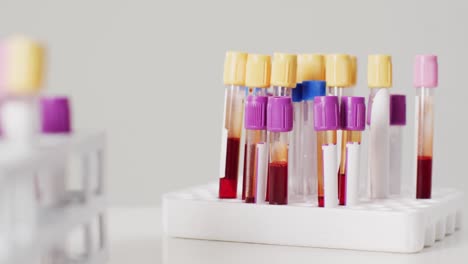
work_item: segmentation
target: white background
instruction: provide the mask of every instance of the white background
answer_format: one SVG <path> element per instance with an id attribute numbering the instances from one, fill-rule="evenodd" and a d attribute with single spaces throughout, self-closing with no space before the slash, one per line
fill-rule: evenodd
<path id="1" fill-rule="evenodd" d="M 408 94 L 408 120 L 413 118 L 412 64 L 414 55 L 420 53 L 434 53 L 439 55 L 440 75 L 437 89 L 434 176 L 434 186 L 454 186 L 468 191 L 468 178 L 465 172 L 467 142 L 465 138 L 468 120 L 465 101 L 468 95 L 466 84 L 468 57 L 467 4 L 463 1 L 253 1 L 246 0 L 214 1 L 86 0 L 74 1 L 52 0 L 31 1 L 17 0 L 12 1 L 0 0 L 0 34 L 5 35 L 16 32 L 22 32 L 43 40 L 48 46 L 49 70 L 47 86 L 47 93 L 72 95 L 76 130 L 87 130 L 101 128 L 107 130 L 109 147 L 108 168 L 108 181 L 111 204 L 117 206 L 158 206 L 161 194 L 168 191 L 217 179 L 223 100 L 222 70 L 225 51 L 229 49 L 260 53 L 285 52 L 318 53 L 344 52 L 357 55 L 359 59 L 359 73 L 356 94 L 366 96 L 369 92 L 366 83 L 367 54 L 384 53 L 393 55 L 394 93 Z M 404 160 L 405 172 L 411 172 L 413 126 L 409 122 L 405 132 Z"/>

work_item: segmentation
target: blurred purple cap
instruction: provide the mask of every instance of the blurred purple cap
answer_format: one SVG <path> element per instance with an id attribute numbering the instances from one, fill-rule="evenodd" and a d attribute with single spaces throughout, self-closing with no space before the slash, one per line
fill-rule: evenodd
<path id="1" fill-rule="evenodd" d="M 284 97 L 274 96 L 268 98 L 267 115 L 267 130 L 273 132 L 287 132 L 292 130 L 293 126 L 293 108 L 292 101 L 291 97 Z"/>
<path id="2" fill-rule="evenodd" d="M 395 94 L 390 96 L 390 125 L 398 125 L 402 126 L 406 125 L 406 96 L 404 95 L 399 95 Z"/>
<path id="3" fill-rule="evenodd" d="M 246 100 L 245 111 L 245 128 L 252 130 L 262 130 L 266 129 L 266 114 L 268 98 L 267 96 L 248 96 Z"/>
<path id="4" fill-rule="evenodd" d="M 41 97 L 41 110 L 42 128 L 42 132 L 47 134 L 50 133 L 71 133 L 71 117 L 69 99 L 66 97 Z"/>
<path id="5" fill-rule="evenodd" d="M 335 130 L 339 130 L 339 117 L 338 96 L 319 96 L 314 98 L 314 127 L 316 131 Z"/>
<path id="6" fill-rule="evenodd" d="M 361 97 L 343 96 L 341 99 L 341 128 L 344 130 L 350 130 L 361 131 L 365 130 L 365 121 L 366 123 L 365 114 L 365 98 Z"/>

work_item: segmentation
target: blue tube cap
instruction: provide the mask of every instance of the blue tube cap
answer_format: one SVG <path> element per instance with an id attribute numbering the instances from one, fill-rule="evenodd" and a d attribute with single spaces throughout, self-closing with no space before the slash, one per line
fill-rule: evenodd
<path id="1" fill-rule="evenodd" d="M 312 100 L 317 96 L 325 96 L 326 94 L 326 82 L 324 81 L 304 81 L 302 84 L 302 99 L 307 101 Z"/>
<path id="2" fill-rule="evenodd" d="M 292 93 L 291 98 L 292 96 L 292 102 L 301 102 L 303 98 L 303 87 L 301 83 L 298 83 L 296 87 L 292 89 Z"/>

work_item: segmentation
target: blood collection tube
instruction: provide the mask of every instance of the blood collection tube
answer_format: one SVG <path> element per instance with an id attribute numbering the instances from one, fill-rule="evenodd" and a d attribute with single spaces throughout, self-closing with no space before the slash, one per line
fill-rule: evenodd
<path id="1" fill-rule="evenodd" d="M 336 155 L 337 157 L 337 131 L 339 128 L 339 111 L 338 96 L 319 96 L 314 98 L 314 128 L 317 132 L 317 167 L 318 189 L 318 207 L 334 207 L 338 205 L 338 194 L 337 173 L 338 169 Z"/>
<path id="2" fill-rule="evenodd" d="M 301 153 L 303 145 L 302 144 L 302 109 L 303 105 L 302 98 L 302 84 L 298 83 L 296 87 L 292 91 L 293 117 L 293 129 L 291 133 L 291 142 L 289 150 L 289 160 L 290 172 L 288 176 L 289 178 L 289 193 L 290 197 L 297 197 L 302 189 L 303 180 L 302 177 L 302 162 Z"/>
<path id="3" fill-rule="evenodd" d="M 438 65 L 437 56 L 433 55 L 419 55 L 415 57 L 414 70 L 414 79 L 413 84 L 416 89 L 416 109 L 417 149 L 416 199 L 427 199 L 431 198 L 432 179 L 433 148 L 434 98 L 434 90 L 438 85 Z"/>
<path id="4" fill-rule="evenodd" d="M 291 97 L 292 93 L 292 89 L 296 88 L 297 68 L 297 55 L 281 53 L 274 53 L 272 63 L 271 80 L 272 92 L 272 96 L 276 96 Z M 267 188 L 271 187 L 270 186 L 269 181 L 271 176 L 268 176 L 267 183 L 268 181 Z M 270 192 L 268 188 L 266 200 L 268 201 Z M 291 170 L 291 167 L 288 168 Z"/>
<path id="5" fill-rule="evenodd" d="M 398 195 L 401 193 L 402 181 L 402 158 L 403 150 L 402 152 L 403 142 L 403 128 L 406 124 L 406 96 L 402 95 L 392 94 L 390 97 L 390 167 L 390 195 Z"/>
<path id="6" fill-rule="evenodd" d="M 273 88 L 273 96 L 286 96 L 290 97 L 293 89 L 296 87 L 297 69 L 297 56 L 292 54 L 278 53 L 274 53 L 273 58 L 272 65 L 271 80 L 271 84 Z"/>
<path id="7" fill-rule="evenodd" d="M 271 68 L 271 57 L 268 55 L 253 54 L 249 54 L 247 58 L 245 78 L 246 94 L 253 96 L 267 96 L 267 90 L 270 86 Z M 248 147 L 246 142 L 244 149 L 244 166 L 242 188 L 242 199 L 245 200 L 246 194 L 246 186 L 247 164 L 248 160 L 247 157 Z"/>
<path id="8" fill-rule="evenodd" d="M 72 132 L 71 123 L 71 112 L 69 98 L 62 96 L 42 96 L 40 102 L 40 108 L 42 128 L 42 134 L 53 137 L 55 139 L 60 140 L 67 136 Z M 39 206 L 46 209 L 61 207 L 65 201 L 65 195 L 67 187 L 66 182 L 67 177 L 66 162 L 65 156 L 63 159 L 63 166 L 58 167 L 53 170 L 46 170 L 40 178 L 38 182 L 39 198 Z M 66 255 L 65 241 L 62 241 L 52 246 L 49 252 L 43 260 L 44 263 L 64 263 Z"/>
<path id="9" fill-rule="evenodd" d="M 326 85 L 325 81 L 305 81 L 302 83 L 303 93 L 302 92 L 304 108 L 303 111 L 302 150 L 302 169 L 303 181 L 301 185 L 302 189 L 301 193 L 305 196 L 313 195 L 317 193 L 317 136 L 314 127 L 314 98 L 318 96 L 325 96 L 326 92 Z"/>
<path id="10" fill-rule="evenodd" d="M 370 127 L 369 137 L 368 168 L 369 179 L 368 183 L 369 193 L 371 198 L 386 198 L 389 193 L 389 162 L 390 158 L 389 119 L 389 112 L 390 110 L 388 89 L 392 87 L 392 65 L 391 56 L 387 55 L 368 55 L 368 85 L 370 92 L 368 104 L 367 123 Z"/>
<path id="11" fill-rule="evenodd" d="M 247 53 L 235 52 L 227 52 L 226 55 L 224 69 L 224 84 L 226 85 L 225 96 L 224 117 L 222 133 L 220 165 L 219 198 L 233 199 L 237 197 L 238 172 L 239 164 L 240 142 L 242 129 L 243 105 L 245 90 L 244 86 L 245 82 L 245 69 L 247 57 Z"/>
<path id="12" fill-rule="evenodd" d="M 293 196 L 306 199 L 310 195 L 316 192 L 316 138 L 313 121 L 313 98 L 316 96 L 323 96 L 325 91 L 325 65 L 324 56 L 319 54 L 301 54 L 297 56 L 297 84 L 296 88 L 292 90 L 292 96 L 294 107 L 294 114 L 293 131 L 291 140 L 292 142 L 290 150 L 290 164 L 292 168 L 289 178 L 291 185 L 289 190 Z M 320 91 L 320 84 L 323 84 L 323 95 Z M 318 81 L 319 84 L 317 88 L 314 81 Z M 296 98 L 300 94 L 302 98 Z M 311 81 L 313 83 L 305 83 Z M 303 158 L 307 156 L 307 159 Z"/>
<path id="13" fill-rule="evenodd" d="M 10 156 L 21 156 L 33 152 L 38 145 L 39 125 L 39 117 L 38 96 L 42 88 L 45 51 L 41 44 L 31 39 L 21 36 L 14 36 L 6 39 L 3 44 L 4 52 L 3 87 L 5 92 L 0 111 L 2 126 L 2 136 L 5 140 L 5 145 L 9 150 Z M 36 233 L 37 221 L 37 206 L 34 176 L 26 175 L 15 180 L 13 186 L 10 191 L 12 195 L 12 207 L 16 209 L 12 221 L 13 245 L 21 248 L 32 243 Z"/>
<path id="14" fill-rule="evenodd" d="M 280 97 L 274 96 L 268 98 L 267 115 L 267 129 L 269 133 L 269 150 L 268 181 L 269 203 L 274 204 L 283 205 L 288 203 L 288 156 L 289 134 L 293 127 L 293 109 L 291 97 Z"/>
<path id="15" fill-rule="evenodd" d="M 341 117 L 342 139 L 341 161 L 338 173 L 338 185 L 339 205 L 351 205 L 356 204 L 358 200 L 359 186 L 358 182 L 359 176 L 359 167 L 360 163 L 359 154 L 362 135 L 362 132 L 365 128 L 366 119 L 365 118 L 365 101 L 364 97 L 356 97 L 344 96 L 341 98 L 340 113 Z"/>
<path id="16" fill-rule="evenodd" d="M 327 94 L 333 96 L 338 96 L 338 104 L 342 103 L 341 102 L 341 97 L 348 95 L 348 96 L 352 95 L 352 89 L 350 88 L 352 85 L 352 67 L 350 56 L 346 54 L 331 54 L 326 57 L 326 70 Z M 341 147 L 342 139 L 342 133 L 341 129 L 338 129 L 337 134 L 337 144 L 338 148 L 337 153 L 337 159 L 338 165 L 340 162 L 341 155 L 342 145 Z"/>
<path id="17" fill-rule="evenodd" d="M 245 200 L 246 203 L 263 203 L 266 193 L 267 164 L 268 162 L 267 143 L 266 120 L 266 114 L 268 98 L 267 96 L 251 96 L 253 95 L 247 97 L 245 108 L 245 117 L 246 139 L 247 151 L 246 155 L 247 159 L 246 167 Z"/>

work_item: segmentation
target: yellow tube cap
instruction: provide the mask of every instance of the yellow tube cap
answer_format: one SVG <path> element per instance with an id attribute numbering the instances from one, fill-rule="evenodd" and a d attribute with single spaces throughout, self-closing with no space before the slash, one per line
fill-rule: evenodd
<path id="1" fill-rule="evenodd" d="M 45 51 L 43 46 L 39 43 L 33 40 L 23 36 L 14 36 L 5 40 L 4 46 L 6 51 L 5 66 L 5 88 L 9 93 L 21 95 L 30 95 L 37 94 L 42 87 L 45 64 Z"/>
<path id="2" fill-rule="evenodd" d="M 297 56 L 292 54 L 274 53 L 272 65 L 271 81 L 271 85 L 275 86 L 279 86 L 291 88 L 296 88 L 297 66 Z"/>
<path id="3" fill-rule="evenodd" d="M 301 54 L 297 56 L 297 83 L 310 80 L 320 80 L 325 81 L 325 60 L 323 55 L 319 54 Z"/>
<path id="4" fill-rule="evenodd" d="M 351 63 L 349 55 L 345 54 L 330 54 L 332 55 L 327 55 L 326 60 L 326 82 L 328 87 L 347 87 L 351 86 Z"/>
<path id="5" fill-rule="evenodd" d="M 238 85 L 242 86 L 245 85 L 245 72 L 247 57 L 247 53 L 231 51 L 226 52 L 224 67 L 224 85 Z"/>
<path id="6" fill-rule="evenodd" d="M 249 54 L 247 59 L 246 70 L 246 75 L 245 86 L 253 88 L 267 88 L 270 86 L 271 70 L 271 57 L 268 55 L 253 54 Z"/>
<path id="7" fill-rule="evenodd" d="M 350 61 L 351 65 L 350 69 L 351 73 L 351 86 L 356 86 L 357 82 L 357 70 L 358 72 L 357 65 L 357 57 L 352 55 L 350 55 Z"/>
<path id="8" fill-rule="evenodd" d="M 379 55 L 368 55 L 368 84 L 369 88 L 388 88 L 392 87 L 392 63 L 391 56 L 378 54 Z"/>

